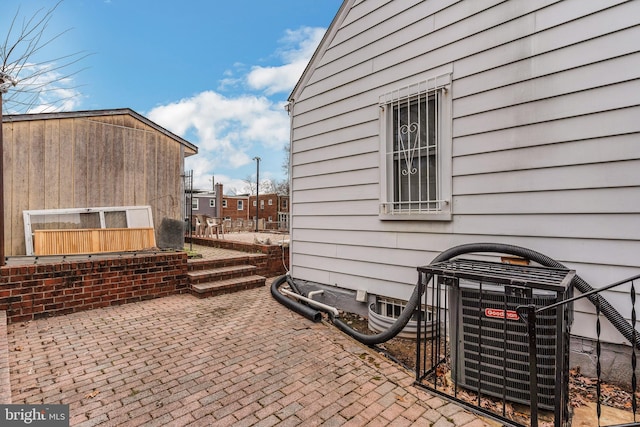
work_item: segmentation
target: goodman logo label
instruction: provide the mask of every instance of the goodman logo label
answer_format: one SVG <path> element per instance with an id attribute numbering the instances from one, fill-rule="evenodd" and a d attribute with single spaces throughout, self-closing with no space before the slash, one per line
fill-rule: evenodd
<path id="1" fill-rule="evenodd" d="M 490 308 L 485 308 L 485 317 L 504 319 L 505 317 L 505 310 L 499 309 Z M 520 318 L 516 311 L 510 310 L 506 310 L 506 319 L 515 321 L 520 319 Z"/>
<path id="2" fill-rule="evenodd" d="M 10 405 L 0 405 L 0 426 L 25 426 L 58 427 L 69 427 L 69 405 L 27 405 L 14 404 Z"/>

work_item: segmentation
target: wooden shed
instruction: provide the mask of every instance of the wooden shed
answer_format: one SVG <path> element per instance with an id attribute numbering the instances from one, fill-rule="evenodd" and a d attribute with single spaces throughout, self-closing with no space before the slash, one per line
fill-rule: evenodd
<path id="1" fill-rule="evenodd" d="M 184 209 L 183 187 L 184 158 L 197 153 L 197 147 L 132 110 L 121 109 L 15 115 L 3 116 L 5 256 L 25 255 L 25 239 L 23 211 L 32 210 L 86 208 L 120 206 L 150 206 L 154 224 L 160 224 L 164 219 L 181 220 Z"/>

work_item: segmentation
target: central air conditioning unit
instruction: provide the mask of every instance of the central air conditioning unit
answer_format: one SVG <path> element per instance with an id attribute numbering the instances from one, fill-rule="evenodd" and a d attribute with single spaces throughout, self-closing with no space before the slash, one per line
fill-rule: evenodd
<path id="1" fill-rule="evenodd" d="M 452 331 L 457 335 L 457 341 L 451 343 L 452 359 L 457 361 L 452 370 L 452 377 L 460 386 L 492 396 L 528 405 L 530 397 L 529 354 L 527 326 L 515 310 L 519 306 L 533 304 L 537 307 L 543 307 L 560 301 L 554 292 L 485 283 L 480 287 L 479 282 L 460 280 L 459 287 L 450 289 L 450 310 Z M 538 403 L 540 408 L 553 410 L 556 385 L 556 365 L 558 356 L 563 357 L 561 349 L 558 355 L 557 308 L 538 315 L 537 320 Z"/>
<path id="2" fill-rule="evenodd" d="M 569 298 L 572 294 L 571 282 L 576 272 L 569 270 L 461 259 L 434 264 L 425 269 L 437 275 L 437 280 L 448 288 L 450 331 L 451 379 L 459 386 L 486 395 L 526 405 L 530 405 L 529 337 L 527 331 L 527 324 L 516 311 L 518 307 L 533 305 L 538 309 Z M 555 404 L 568 397 L 569 327 L 573 317 L 571 304 L 564 304 L 552 309 L 541 311 L 536 317 L 536 325 L 538 408 L 552 410 L 561 406 Z"/>

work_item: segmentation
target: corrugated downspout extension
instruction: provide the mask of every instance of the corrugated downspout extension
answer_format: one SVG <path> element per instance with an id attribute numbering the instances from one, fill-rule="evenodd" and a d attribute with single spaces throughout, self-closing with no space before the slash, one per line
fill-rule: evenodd
<path id="1" fill-rule="evenodd" d="M 271 294 L 277 301 L 286 307 L 295 312 L 314 322 L 320 322 L 322 316 L 320 312 L 308 306 L 293 300 L 287 297 L 279 292 L 279 287 L 283 285 L 288 280 L 288 275 L 284 275 L 274 280 L 271 286 Z"/>
<path id="2" fill-rule="evenodd" d="M 543 266 L 554 268 L 566 268 L 563 264 L 545 255 L 529 249 L 513 245 L 494 243 L 473 243 L 454 247 L 444 251 L 435 258 L 431 263 L 435 263 L 448 260 L 464 254 L 475 253 L 497 253 L 517 256 L 531 260 Z M 367 345 L 373 345 L 385 342 L 396 336 L 403 329 L 410 319 L 421 299 L 420 295 L 416 286 L 405 308 L 396 321 L 386 331 L 373 335 L 367 335 L 354 330 L 338 318 L 332 318 L 333 323 L 340 329 L 360 342 Z M 634 327 L 614 308 L 601 296 L 597 294 L 593 294 L 587 297 L 591 303 L 595 305 L 600 304 L 601 311 L 616 329 L 631 343 L 640 349 L 640 332 L 635 331 Z M 586 293 L 595 289 L 576 274 L 571 284 L 580 292 Z"/>

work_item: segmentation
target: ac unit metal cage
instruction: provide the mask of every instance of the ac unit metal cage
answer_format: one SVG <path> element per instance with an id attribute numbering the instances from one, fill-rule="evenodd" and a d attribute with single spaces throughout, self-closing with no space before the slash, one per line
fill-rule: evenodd
<path id="1" fill-rule="evenodd" d="M 449 321 L 447 362 L 440 360 L 435 363 L 450 363 L 451 378 L 455 385 L 488 396 L 528 405 L 530 401 L 529 340 L 526 323 L 516 311 L 517 307 L 534 305 L 539 308 L 570 298 L 572 294 L 571 282 L 575 274 L 572 270 L 523 265 L 508 264 L 466 259 L 455 259 L 417 268 L 424 286 L 428 277 L 435 276 L 431 286 L 438 289 L 433 295 L 446 293 L 446 297 L 436 298 L 445 303 Z M 568 399 L 568 388 L 569 328 L 573 317 L 571 304 L 548 310 L 537 316 L 536 343 L 538 351 L 538 408 L 556 411 L 556 420 L 566 419 L 566 403 Z M 438 365 L 424 371 L 416 371 L 418 381 L 438 370 Z"/>

